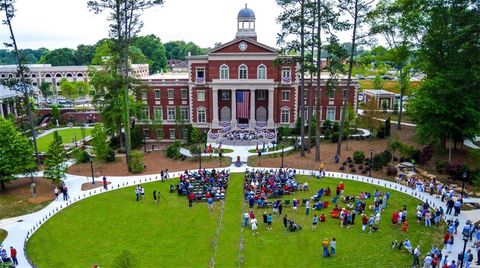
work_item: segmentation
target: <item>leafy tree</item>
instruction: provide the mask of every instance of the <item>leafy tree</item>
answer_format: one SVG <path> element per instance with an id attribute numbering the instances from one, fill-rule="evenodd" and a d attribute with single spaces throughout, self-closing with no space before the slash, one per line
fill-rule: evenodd
<path id="1" fill-rule="evenodd" d="M 61 116 L 59 109 L 57 105 L 53 105 L 55 106 L 52 106 L 52 114 L 55 121 L 55 122 L 59 122 L 60 118 L 60 114 Z"/>
<path id="2" fill-rule="evenodd" d="M 60 48 L 48 52 L 41 57 L 39 61 L 39 63 L 47 63 L 52 65 L 53 66 L 73 66 L 77 65 L 77 62 L 75 56 L 75 50 L 68 48 Z"/>
<path id="3" fill-rule="evenodd" d="M 359 164 L 363 163 L 364 159 L 365 161 L 365 156 L 363 151 L 355 151 L 353 154 L 353 159 L 355 163 Z"/>
<path id="4" fill-rule="evenodd" d="M 81 66 L 84 65 L 90 65 L 91 63 L 96 49 L 94 45 L 86 45 L 82 44 L 77 46 L 77 48 L 74 52 L 74 56 L 75 58 L 76 64 Z"/>
<path id="5" fill-rule="evenodd" d="M 25 75 L 28 71 L 28 66 L 24 65 L 25 60 L 23 56 L 18 48 L 12 25 L 12 20 L 15 14 L 14 0 L 5 0 L 0 3 L 0 11 L 5 11 L 5 19 L 2 23 L 8 26 L 10 36 L 11 43 L 6 42 L 4 45 L 13 49 L 15 55 L 17 67 L 17 76 L 13 78 L 6 82 L 7 86 L 14 90 L 22 93 L 30 128 L 30 132 L 32 135 L 32 139 L 37 162 L 37 165 L 40 165 L 40 160 L 36 137 L 35 132 L 35 127 L 33 122 L 32 105 L 30 99 L 30 95 L 31 91 L 29 87 L 29 82 Z"/>
<path id="6" fill-rule="evenodd" d="M 56 183 L 57 183 L 64 177 L 66 169 L 65 161 L 66 159 L 66 152 L 64 148 L 62 137 L 58 133 L 57 131 L 53 131 L 53 140 L 49 146 L 46 158 L 44 163 L 46 168 L 45 167 L 44 176 L 49 179 Z"/>
<path id="7" fill-rule="evenodd" d="M 191 143 L 196 144 L 202 144 L 206 142 L 206 135 L 204 132 L 197 128 L 192 128 L 192 130 L 190 136 Z"/>
<path id="8" fill-rule="evenodd" d="M 136 37 L 133 41 L 133 45 L 141 50 L 141 51 L 146 57 L 150 66 L 150 73 L 157 73 L 167 68 L 167 64 L 166 51 L 164 46 L 159 38 L 153 34 L 148 35 Z"/>
<path id="9" fill-rule="evenodd" d="M 165 49 L 165 53 L 169 60 L 170 59 L 185 60 L 185 59 L 189 52 L 192 55 L 202 55 L 207 53 L 207 49 L 201 48 L 199 46 L 192 42 L 186 43 L 185 41 L 181 41 L 177 40 L 178 41 L 171 41 L 164 44 Z"/>
<path id="10" fill-rule="evenodd" d="M 93 150 L 94 153 L 96 157 L 97 158 L 101 160 L 107 160 L 108 154 L 111 149 L 108 143 L 107 142 L 107 132 L 103 124 L 96 124 L 93 129 L 92 134 L 92 139 L 91 143 Z"/>
<path id="11" fill-rule="evenodd" d="M 133 150 L 131 156 L 130 169 L 132 173 L 141 173 L 143 172 L 145 168 L 144 163 L 144 155 L 142 152 L 135 150 Z"/>
<path id="12" fill-rule="evenodd" d="M 78 88 L 75 84 L 75 82 L 71 82 L 64 78 L 60 81 L 60 84 L 61 94 L 71 101 L 73 102 L 74 99 L 78 97 L 79 92 Z"/>
<path id="13" fill-rule="evenodd" d="M 110 35 L 113 39 L 112 53 L 114 57 L 112 62 L 114 63 L 111 69 L 116 77 L 120 78 L 124 90 L 121 95 L 123 126 L 125 130 L 125 147 L 127 163 L 130 163 L 130 152 L 131 146 L 130 135 L 130 111 L 129 88 L 130 83 L 129 72 L 129 50 L 132 40 L 141 29 L 143 24 L 140 18 L 144 11 L 154 6 L 163 4 L 163 0 L 133 0 L 129 1 L 115 0 L 92 0 L 87 3 L 90 10 L 97 14 L 105 11 L 109 12 L 109 16 L 108 20 L 111 21 L 110 28 Z"/>
<path id="14" fill-rule="evenodd" d="M 380 114 L 378 110 L 378 105 L 377 101 L 373 98 L 368 101 L 365 104 L 364 114 L 363 119 L 364 119 L 367 126 L 372 133 L 373 136 L 373 131 L 378 127 L 378 123 L 379 121 L 375 118 L 379 118 Z"/>
<path id="15" fill-rule="evenodd" d="M 356 117 L 356 113 L 352 105 L 350 104 L 348 104 L 347 110 L 347 114 L 345 118 L 345 128 L 343 132 L 343 134 L 346 138 L 346 149 L 348 149 L 348 142 L 351 130 L 351 128 L 355 121 Z"/>
<path id="16" fill-rule="evenodd" d="M 385 136 L 388 137 L 390 136 L 391 132 L 391 127 L 390 118 L 389 116 L 385 122 Z"/>
<path id="17" fill-rule="evenodd" d="M 363 41 L 362 40 L 365 36 L 361 32 L 362 27 L 366 20 L 367 15 L 370 9 L 370 5 L 375 1 L 372 0 L 339 0 L 339 8 L 350 16 L 353 21 L 351 26 L 352 31 L 351 48 L 349 52 L 349 64 L 347 80 L 347 84 L 345 89 L 344 100 L 345 104 L 349 104 L 349 93 L 354 63 L 354 58 L 356 51 L 358 43 Z M 343 105 L 340 124 L 340 129 L 339 133 L 344 134 L 345 120 L 347 113 L 347 105 Z M 338 141 L 336 151 L 336 156 L 341 156 L 341 144 L 343 139 L 341 137 Z"/>
<path id="18" fill-rule="evenodd" d="M 0 186 L 1 190 L 5 190 L 6 186 L 5 183 L 12 180 L 16 179 L 15 175 L 27 173 L 35 167 L 33 155 L 33 149 L 27 137 L 23 136 L 16 128 L 14 124 L 11 120 L 2 118 L 0 116 Z"/>
<path id="19" fill-rule="evenodd" d="M 40 90 L 45 100 L 46 101 L 49 95 L 50 96 L 52 93 L 51 88 L 51 84 L 47 82 L 43 81 L 42 81 L 39 87 Z"/>
<path id="20" fill-rule="evenodd" d="M 376 171 L 378 171 L 382 169 L 385 164 L 384 159 L 383 153 L 376 153 L 373 157 L 372 162 L 372 166 L 371 168 Z"/>
<path id="21" fill-rule="evenodd" d="M 474 6 L 470 1 L 441 1 L 435 2 L 428 6 L 426 29 L 418 54 L 419 63 L 426 76 L 420 87 L 416 92 L 415 97 L 409 104 L 409 111 L 417 124 L 417 137 L 420 142 L 426 144 L 431 143 L 446 148 L 447 140 L 452 140 L 461 142 L 465 139 L 470 139 L 480 132 L 480 78 L 479 74 L 480 58 L 480 46 L 478 46 L 478 22 L 480 18 L 478 5 Z"/>
<path id="22" fill-rule="evenodd" d="M 380 74 L 376 74 L 373 81 L 373 85 L 374 89 L 383 89 L 384 87 L 384 83 L 383 79 L 382 79 Z"/>

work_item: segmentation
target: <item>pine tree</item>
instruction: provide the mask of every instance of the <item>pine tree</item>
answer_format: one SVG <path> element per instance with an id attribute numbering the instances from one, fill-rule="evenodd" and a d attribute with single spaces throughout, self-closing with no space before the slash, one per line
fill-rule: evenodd
<path id="1" fill-rule="evenodd" d="M 48 153 L 47 151 L 47 156 L 44 163 L 46 168 L 44 172 L 44 176 L 48 179 L 52 180 L 53 182 L 57 183 L 64 177 L 66 169 L 65 161 L 66 159 L 66 152 L 63 145 L 63 141 L 61 136 L 59 135 L 57 131 L 53 131 L 53 140 L 49 146 Z"/>

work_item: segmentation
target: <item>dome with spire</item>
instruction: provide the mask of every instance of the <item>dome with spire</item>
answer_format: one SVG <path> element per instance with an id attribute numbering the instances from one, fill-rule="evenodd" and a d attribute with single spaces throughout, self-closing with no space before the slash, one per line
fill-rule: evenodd
<path id="1" fill-rule="evenodd" d="M 252 9 L 248 8 L 247 5 L 248 4 L 245 4 L 245 8 L 240 10 L 237 17 L 238 19 L 243 18 L 248 18 L 255 19 L 255 14 Z"/>

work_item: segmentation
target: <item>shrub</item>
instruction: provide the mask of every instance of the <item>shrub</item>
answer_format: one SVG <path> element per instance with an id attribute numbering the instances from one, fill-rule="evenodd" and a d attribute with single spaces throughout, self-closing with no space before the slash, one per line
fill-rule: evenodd
<path id="1" fill-rule="evenodd" d="M 364 169 L 364 170 L 361 171 L 362 174 L 366 174 L 368 171 Z"/>
<path id="2" fill-rule="evenodd" d="M 355 167 L 353 167 L 349 170 L 353 173 L 357 173 L 355 172 L 357 171 Z"/>
<path id="3" fill-rule="evenodd" d="M 327 119 L 327 121 L 326 119 L 323 123 L 323 128 L 326 130 L 331 128 L 332 127 L 332 123 L 331 121 Z"/>
<path id="4" fill-rule="evenodd" d="M 384 150 L 382 154 L 384 162 L 384 166 L 385 165 L 389 163 L 390 163 L 390 162 L 392 158 L 392 153 L 388 150 Z"/>
<path id="5" fill-rule="evenodd" d="M 345 169 L 345 165 L 344 167 L 343 165 L 339 167 L 339 170 L 344 171 Z"/>
<path id="6" fill-rule="evenodd" d="M 334 122 L 332 129 L 334 132 L 338 132 L 340 127 L 338 122 Z"/>
<path id="7" fill-rule="evenodd" d="M 71 152 L 71 157 L 75 159 L 76 163 L 84 163 L 89 162 L 90 158 L 90 155 L 84 150 L 77 148 Z"/>
<path id="8" fill-rule="evenodd" d="M 364 169 L 363 165 L 359 165 L 358 168 L 359 170 L 363 170 Z"/>
<path id="9" fill-rule="evenodd" d="M 382 169 L 384 165 L 384 161 L 383 154 L 379 153 L 378 153 L 374 155 L 372 162 L 372 169 L 376 171 L 378 171 Z"/>
<path id="10" fill-rule="evenodd" d="M 385 126 L 381 125 L 378 130 L 377 134 L 377 138 L 382 139 L 386 138 L 385 137 Z"/>
<path id="11" fill-rule="evenodd" d="M 369 171 L 371 169 L 370 166 L 365 166 L 364 169 L 365 171 Z"/>
<path id="12" fill-rule="evenodd" d="M 397 160 L 399 159 L 395 156 L 393 156 L 392 160 L 395 162 L 399 161 Z"/>
<path id="13" fill-rule="evenodd" d="M 335 143 L 338 142 L 339 137 L 339 133 L 338 132 L 334 132 L 331 136 L 331 142 Z"/>
<path id="14" fill-rule="evenodd" d="M 105 158 L 106 162 L 111 162 L 115 161 L 115 151 L 114 153 L 113 149 L 109 148 L 106 159 Z"/>
<path id="15" fill-rule="evenodd" d="M 389 176 L 393 176 L 397 175 L 398 171 L 398 169 L 397 168 L 393 166 L 389 166 L 387 169 L 387 175 Z"/>
<path id="16" fill-rule="evenodd" d="M 133 150 L 130 156 L 130 169 L 132 173 L 139 173 L 143 172 L 145 167 L 144 164 L 144 156 L 142 152 L 135 150 L 134 152 Z"/>
<path id="17" fill-rule="evenodd" d="M 365 155 L 363 151 L 355 151 L 353 154 L 353 158 L 354 162 L 358 164 L 362 163 L 365 159 Z"/>
<path id="18" fill-rule="evenodd" d="M 452 178 L 457 179 L 462 179 L 463 175 L 464 172 L 468 171 L 469 168 L 468 167 L 466 164 L 457 162 L 455 162 L 453 163 L 447 164 L 446 169 L 447 174 L 451 176 Z"/>
<path id="19" fill-rule="evenodd" d="M 351 163 L 347 166 L 350 168 L 352 168 L 356 166 L 352 163 Z"/>
<path id="20" fill-rule="evenodd" d="M 177 159 L 178 159 L 181 157 L 180 148 L 180 143 L 179 141 L 175 141 L 175 142 L 171 144 L 167 147 L 166 156 L 170 158 Z"/>
<path id="21" fill-rule="evenodd" d="M 445 172 L 446 167 L 448 164 L 448 162 L 444 160 L 437 160 L 435 165 L 436 169 L 437 172 L 441 173 Z"/>
<path id="22" fill-rule="evenodd" d="M 346 166 L 347 164 L 347 162 L 346 161 L 341 164 Z"/>
<path id="23" fill-rule="evenodd" d="M 430 144 L 426 146 L 425 146 L 419 154 L 418 157 L 418 162 L 421 164 L 426 164 L 433 156 L 433 151 L 434 153 L 433 147 L 434 146 Z"/>

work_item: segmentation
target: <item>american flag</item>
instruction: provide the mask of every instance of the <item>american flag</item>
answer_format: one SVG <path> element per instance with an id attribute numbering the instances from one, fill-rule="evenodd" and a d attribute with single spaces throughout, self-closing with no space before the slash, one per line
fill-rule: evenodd
<path id="1" fill-rule="evenodd" d="M 240 118 L 249 119 L 249 98 L 250 96 L 248 91 L 236 91 L 236 108 L 237 118 Z"/>

